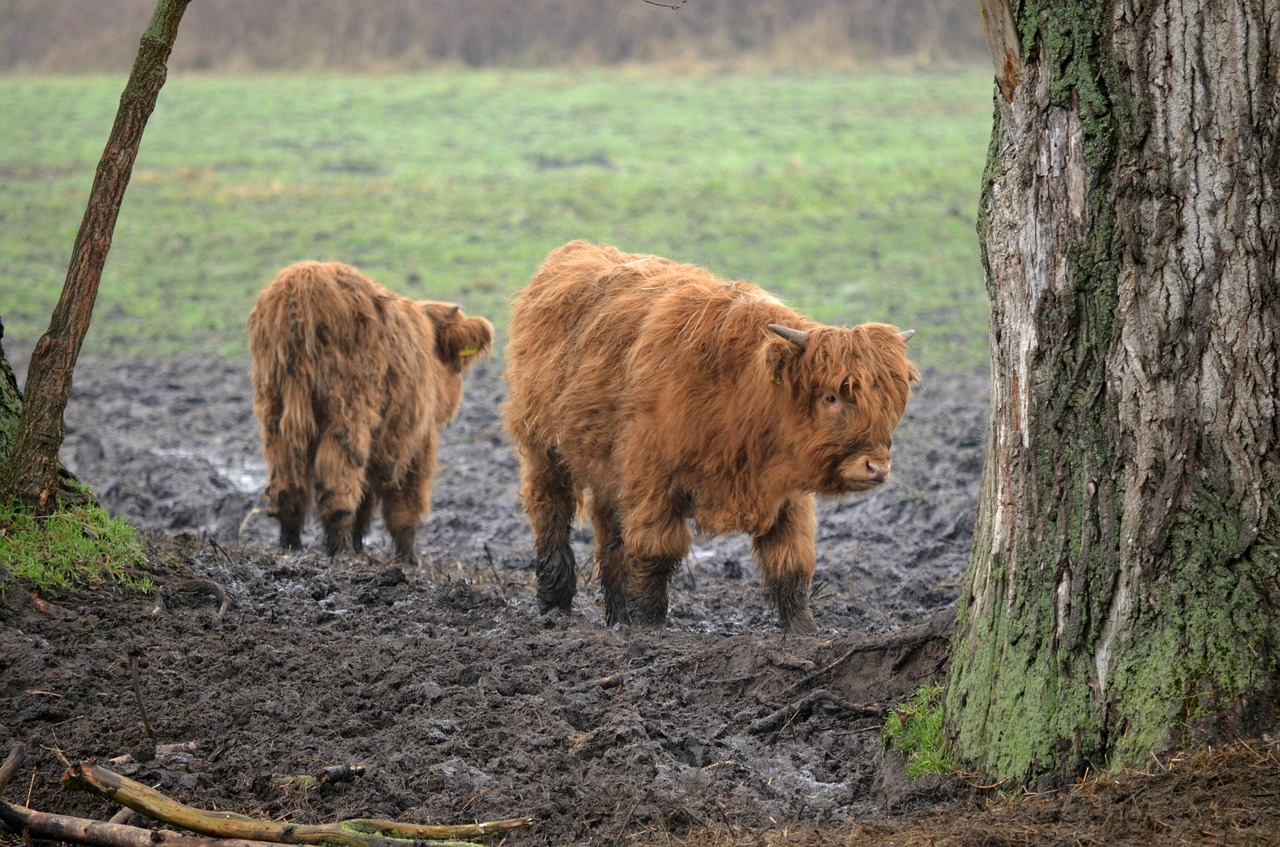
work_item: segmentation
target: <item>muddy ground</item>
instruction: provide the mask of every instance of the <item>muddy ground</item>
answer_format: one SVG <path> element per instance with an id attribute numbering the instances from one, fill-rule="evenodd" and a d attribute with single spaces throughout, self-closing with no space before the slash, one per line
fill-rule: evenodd
<path id="1" fill-rule="evenodd" d="M 302 553 L 275 550 L 276 527 L 260 510 L 264 478 L 245 361 L 82 359 L 77 368 L 63 459 L 117 512 L 149 531 L 156 591 L 148 596 L 108 588 L 34 600 L 23 590 L 7 590 L 0 602 L 0 753 L 23 741 L 28 758 L 4 798 L 56 813 L 106 817 L 113 809 L 97 799 L 60 790 L 61 760 L 94 759 L 192 805 L 309 823 L 361 816 L 445 824 L 530 816 L 534 824 L 505 836 L 507 844 L 741 843 L 779 839 L 898 838 L 904 812 L 957 821 L 984 799 L 962 783 L 908 782 L 879 741 L 884 710 L 944 671 L 947 637 L 969 543 L 985 437 L 986 378 L 926 374 L 895 440 L 895 477 L 878 491 L 821 505 L 813 605 L 822 630 L 815 637 L 782 636 L 762 595 L 744 538 L 699 541 L 673 586 L 670 621 L 663 631 L 626 631 L 605 627 L 584 529 L 575 537 L 584 584 L 571 615 L 539 616 L 533 603 L 532 542 L 516 497 L 518 468 L 496 416 L 504 391 L 498 363 L 478 367 L 461 411 L 445 437 L 432 515 L 419 532 L 420 569 L 398 568 L 375 530 L 373 554 L 332 560 L 316 550 L 314 527 Z M 349 763 L 364 766 L 362 778 L 307 789 L 287 778 Z M 968 825 L 962 843 L 1076 843 L 1080 840 L 986 840 L 990 816 Z"/>

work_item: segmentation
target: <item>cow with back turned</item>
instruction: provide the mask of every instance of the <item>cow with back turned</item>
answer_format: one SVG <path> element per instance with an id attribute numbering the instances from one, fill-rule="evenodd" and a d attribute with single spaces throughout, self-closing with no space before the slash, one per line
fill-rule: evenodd
<path id="1" fill-rule="evenodd" d="M 308 261 L 286 267 L 260 295 L 248 321 L 254 401 L 269 474 L 267 490 L 268 513 L 279 521 L 281 546 L 297 548 L 313 497 L 329 554 L 360 550 L 375 508 L 379 506 L 399 560 L 417 562 L 413 542 L 421 517 L 428 513 L 437 460 L 439 431 L 454 417 L 462 397 L 462 374 L 493 345 L 493 328 L 485 318 L 465 316 L 456 304 L 410 300 L 391 292 L 348 264 Z"/>

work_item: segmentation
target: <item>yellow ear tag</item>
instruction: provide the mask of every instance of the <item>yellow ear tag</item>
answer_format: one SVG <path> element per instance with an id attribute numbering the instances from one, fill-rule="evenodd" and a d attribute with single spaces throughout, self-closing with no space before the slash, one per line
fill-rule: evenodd
<path id="1" fill-rule="evenodd" d="M 479 348 L 477 344 L 473 343 L 461 349 L 458 353 L 459 358 L 466 357 L 475 355 L 479 352 Z"/>

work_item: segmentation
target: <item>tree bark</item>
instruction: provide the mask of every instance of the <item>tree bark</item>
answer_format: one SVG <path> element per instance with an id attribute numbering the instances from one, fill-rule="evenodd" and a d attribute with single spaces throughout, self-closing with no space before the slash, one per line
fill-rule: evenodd
<path id="1" fill-rule="evenodd" d="M 4 465 L 12 454 L 20 425 L 23 406 L 21 393 L 16 376 L 4 352 L 3 343 L 4 327 L 0 319 L 0 466 Z"/>
<path id="2" fill-rule="evenodd" d="M 1194 738 L 1246 735 L 1274 725 L 1280 708 L 1280 413 L 1280 13 L 1257 0 L 1138 2 L 980 0 L 996 67 L 995 118 L 978 224 L 991 308 L 992 416 L 973 548 L 960 601 L 946 706 L 948 731 L 960 759 L 994 776 L 1024 782 L 1065 780 L 1084 771 L 1132 764 Z"/>
<path id="3" fill-rule="evenodd" d="M 144 35 L 108 141 L 97 169 L 87 206 L 76 240 L 62 293 L 53 313 L 48 331 L 38 340 L 29 364 L 25 390 L 26 404 L 12 454 L 0 472 L 0 499 L 16 500 L 41 513 L 54 510 L 62 490 L 58 455 L 66 432 L 63 415 L 70 392 L 73 371 L 87 330 L 118 214 L 146 124 L 166 77 L 166 68 L 178 27 L 189 0 L 158 0 L 153 17 Z"/>

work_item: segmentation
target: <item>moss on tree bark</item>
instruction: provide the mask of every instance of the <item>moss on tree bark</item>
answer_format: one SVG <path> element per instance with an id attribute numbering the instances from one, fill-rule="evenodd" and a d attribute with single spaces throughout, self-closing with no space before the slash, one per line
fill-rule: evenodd
<path id="1" fill-rule="evenodd" d="M 1139 9 L 1128 3 L 1069 0 L 1034 5 L 993 0 L 982 3 L 997 60 L 996 112 L 979 222 L 991 306 L 993 398 L 990 435 L 973 550 L 962 595 L 947 700 L 947 726 L 960 758 L 997 777 L 1030 782 L 1137 762 L 1193 736 L 1228 737 L 1274 726 L 1279 707 L 1280 581 L 1280 267 L 1280 160 L 1280 18 L 1249 2 L 1203 5 L 1189 1 Z"/>

